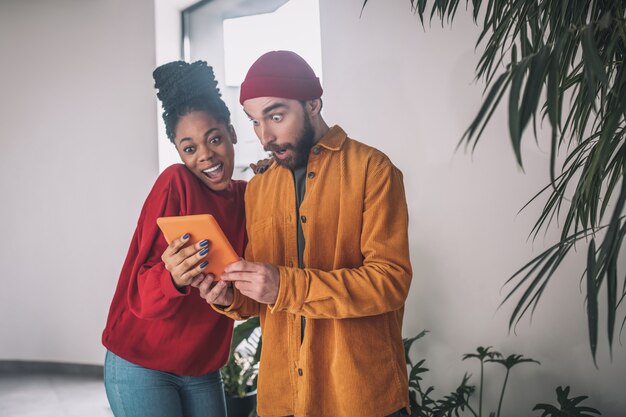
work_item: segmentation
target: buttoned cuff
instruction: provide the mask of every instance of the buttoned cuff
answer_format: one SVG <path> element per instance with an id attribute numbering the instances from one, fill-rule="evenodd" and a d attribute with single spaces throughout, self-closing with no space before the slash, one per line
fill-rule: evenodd
<path id="1" fill-rule="evenodd" d="M 288 311 L 294 313 L 301 310 L 302 306 L 304 303 L 304 298 L 299 299 L 298 294 L 303 292 L 299 291 L 299 288 L 305 286 L 306 278 L 305 276 L 299 276 L 300 272 L 304 275 L 303 270 L 296 268 L 291 268 L 283 266 L 278 266 L 280 281 L 279 291 L 276 302 L 272 305 L 269 305 L 271 313 L 282 311 Z"/>
<path id="2" fill-rule="evenodd" d="M 223 306 L 219 307 L 222 311 L 226 312 L 230 312 L 239 308 L 243 304 L 244 300 L 244 298 L 237 289 L 236 289 L 233 284 L 233 300 L 230 306 Z"/>
<path id="3" fill-rule="evenodd" d="M 213 309 L 217 312 L 225 315 L 235 320 L 241 320 L 242 316 L 238 312 L 245 300 L 244 296 L 240 294 L 240 292 L 233 287 L 233 302 L 228 306 L 222 306 L 210 304 Z"/>

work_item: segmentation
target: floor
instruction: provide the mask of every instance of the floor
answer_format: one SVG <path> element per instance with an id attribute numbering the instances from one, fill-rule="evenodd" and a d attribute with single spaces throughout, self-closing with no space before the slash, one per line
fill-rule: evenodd
<path id="1" fill-rule="evenodd" d="M 5 417 L 113 417 L 108 404 L 101 377 L 74 375 L 58 375 L 47 373 L 11 373 L 1 372 L 0 377 L 0 416 Z"/>

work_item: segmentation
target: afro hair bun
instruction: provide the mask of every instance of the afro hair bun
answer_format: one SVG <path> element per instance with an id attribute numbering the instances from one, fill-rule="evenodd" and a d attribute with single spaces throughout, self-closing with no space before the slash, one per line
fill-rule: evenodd
<path id="1" fill-rule="evenodd" d="M 216 81 L 213 68 L 204 61 L 189 63 L 182 61 L 173 61 L 158 67 L 152 72 L 155 83 L 154 87 L 158 90 L 157 95 L 162 104 L 163 111 L 163 118 L 165 122 L 167 135 L 173 141 L 174 131 L 179 118 L 193 110 L 205 110 L 226 123 L 230 123 L 230 113 L 226 105 L 221 98 L 221 94 Z"/>
<path id="2" fill-rule="evenodd" d="M 214 74 L 213 68 L 207 65 L 206 61 L 197 61 L 190 64 L 183 61 L 175 61 L 163 65 L 155 69 L 153 73 L 153 77 L 155 81 L 155 88 L 158 89 L 157 97 L 161 100 L 164 110 L 167 111 L 174 109 L 197 97 L 221 97 Z"/>

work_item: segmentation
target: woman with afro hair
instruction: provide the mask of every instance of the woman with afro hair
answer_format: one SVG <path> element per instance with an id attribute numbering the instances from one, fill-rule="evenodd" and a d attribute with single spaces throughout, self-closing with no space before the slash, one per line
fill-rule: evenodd
<path id="1" fill-rule="evenodd" d="M 234 145 L 237 140 L 228 109 L 221 97 L 212 68 L 202 61 L 191 63 L 176 61 L 158 67 L 153 74 L 157 95 L 161 102 L 167 135 L 176 148 L 183 163 L 170 166 L 157 179 L 143 206 L 119 279 L 101 341 L 107 349 L 104 369 L 106 393 L 115 417 L 222 417 L 226 415 L 223 385 L 219 370 L 227 362 L 233 327 L 232 320 L 214 311 L 198 293 L 194 285 L 208 263 L 202 259 L 207 255 L 209 243 L 205 240 L 181 250 L 190 236 L 185 235 L 168 245 L 157 226 L 156 219 L 163 216 L 213 214 L 238 255 L 243 256 L 246 241 L 244 203 L 245 182 L 231 179 L 234 168 Z"/>

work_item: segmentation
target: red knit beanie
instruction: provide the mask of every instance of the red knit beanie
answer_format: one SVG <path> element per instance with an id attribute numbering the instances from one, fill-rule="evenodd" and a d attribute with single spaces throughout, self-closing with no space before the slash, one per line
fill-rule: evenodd
<path id="1" fill-rule="evenodd" d="M 271 51 L 258 58 L 251 66 L 241 86 L 240 95 L 240 101 L 242 105 L 248 99 L 260 97 L 275 97 L 299 100 L 313 100 L 321 97 L 323 91 L 319 79 L 306 61 L 294 52 L 288 51 Z"/>

